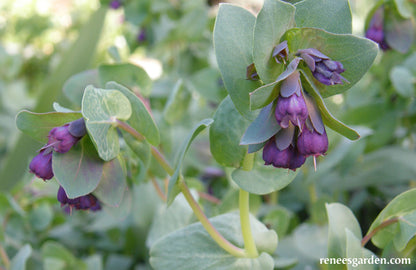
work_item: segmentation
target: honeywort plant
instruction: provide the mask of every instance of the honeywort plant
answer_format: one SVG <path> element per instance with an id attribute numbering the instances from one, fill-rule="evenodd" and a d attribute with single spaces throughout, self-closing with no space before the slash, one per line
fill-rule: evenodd
<path id="1" fill-rule="evenodd" d="M 356 84 L 370 68 L 378 52 L 377 45 L 368 39 L 351 34 L 351 14 L 348 1 L 341 0 L 333 1 L 306 0 L 293 4 L 277 0 L 265 0 L 262 8 L 256 16 L 238 5 L 221 4 L 215 21 L 213 41 L 217 63 L 228 95 L 222 100 L 212 119 L 204 119 L 194 126 L 177 151 L 174 161 L 164 153 L 163 134 L 153 111 L 146 92 L 150 79 L 143 70 L 131 64 L 101 65 L 98 69 L 77 74 L 68 80 L 63 91 L 74 104 L 74 111 L 54 103 L 55 112 L 41 113 L 23 111 L 18 114 L 16 122 L 19 129 L 44 144 L 29 165 L 30 172 L 45 180 L 54 178 L 59 184 L 57 199 L 68 211 L 87 210 L 94 212 L 122 204 L 134 179 L 138 175 L 152 182 L 160 196 L 170 207 L 182 197 L 186 200 L 199 222 L 170 230 L 165 235 L 146 239 L 150 250 L 150 264 L 155 269 L 272 269 L 277 266 L 287 267 L 294 264 L 289 255 L 277 250 L 278 235 L 250 213 L 250 194 L 260 195 L 273 194 L 289 185 L 299 173 L 301 167 L 310 156 L 319 174 L 319 159 L 324 160 L 331 143 L 327 134 L 328 128 L 353 141 L 360 137 L 358 133 L 334 117 L 328 109 L 325 98 L 345 92 Z M 325 205 L 329 224 L 327 257 L 368 257 L 373 254 L 364 247 L 371 238 L 376 246 L 384 248 L 393 240 L 398 250 L 403 250 L 415 234 L 409 221 L 414 220 L 414 189 L 395 198 L 380 214 L 363 237 L 358 223 L 350 210 L 339 203 Z M 238 211 L 208 218 L 193 192 L 188 187 L 193 181 L 183 173 L 183 164 L 190 146 L 206 128 L 209 128 L 210 150 L 216 161 L 227 168 L 227 174 L 238 187 Z M 384 37 L 380 39 L 381 19 L 377 17 L 370 22 L 367 37 L 382 44 Z M 175 122 L 172 111 L 187 103 L 187 98 L 180 99 L 180 104 L 164 110 L 164 115 L 171 123 Z M 166 195 L 155 178 L 169 177 Z M 179 80 L 173 92 L 177 96 L 186 96 Z M 137 41 L 146 43 L 146 32 L 142 27 L 137 36 Z M 122 8 L 124 1 L 112 1 L 108 4 L 114 9 Z M 322 10 L 337 10 L 336 14 L 330 13 L 323 17 Z M 200 193 L 201 197 L 211 198 L 209 194 Z"/>

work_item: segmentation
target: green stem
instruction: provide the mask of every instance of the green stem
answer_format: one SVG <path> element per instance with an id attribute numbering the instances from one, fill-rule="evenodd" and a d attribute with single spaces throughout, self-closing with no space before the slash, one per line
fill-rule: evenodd
<path id="1" fill-rule="evenodd" d="M 240 221 L 244 242 L 245 250 L 249 258 L 254 258 L 258 257 L 258 253 L 254 240 L 251 229 L 249 214 L 249 194 L 248 192 L 241 189 L 240 188 L 239 195 L 239 201 L 240 217 Z"/>
<path id="2" fill-rule="evenodd" d="M 3 262 L 6 269 L 9 269 L 10 265 L 10 260 L 7 254 L 2 246 L 0 244 L 0 257 Z"/>
<path id="3" fill-rule="evenodd" d="M 247 257 L 246 252 L 242 249 L 237 247 L 232 244 L 227 240 L 218 232 L 205 215 L 199 205 L 195 200 L 185 182 L 181 177 L 178 182 L 179 186 L 187 201 L 191 207 L 194 213 L 205 229 L 217 244 L 226 251 L 232 255 L 236 257 Z"/>
<path id="4" fill-rule="evenodd" d="M 386 227 L 399 221 L 400 219 L 399 217 L 395 217 L 384 221 L 370 232 L 362 238 L 361 245 L 363 248 L 373 236 L 382 229 Z"/>
<path id="5" fill-rule="evenodd" d="M 218 245 L 226 251 L 232 255 L 236 257 L 247 257 L 247 253 L 242 249 L 234 245 L 227 240 L 219 233 L 208 219 L 193 197 L 191 193 L 184 180 L 182 175 L 180 175 L 178 182 L 179 187 L 191 208 L 198 219 L 209 234 Z M 158 149 L 153 146 L 152 145 L 151 152 L 153 156 L 159 163 L 162 167 L 170 176 L 174 174 L 174 169 L 170 165 L 163 155 Z M 140 141 L 144 140 L 143 136 L 133 128 L 126 123 L 118 120 L 116 120 L 117 126 L 124 130 Z"/>
<path id="6" fill-rule="evenodd" d="M 239 194 L 239 199 L 240 221 L 245 249 L 247 256 L 253 258 L 258 257 L 258 252 L 254 240 L 252 233 L 249 215 L 250 215 L 249 210 L 249 194 L 247 191 L 240 189 Z M 245 159 L 244 157 L 242 169 L 246 171 L 252 170 L 254 163 L 254 153 L 246 154 Z"/>

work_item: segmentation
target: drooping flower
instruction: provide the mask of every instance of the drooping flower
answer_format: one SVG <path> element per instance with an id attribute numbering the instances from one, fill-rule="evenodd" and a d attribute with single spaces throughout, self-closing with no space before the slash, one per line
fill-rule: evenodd
<path id="1" fill-rule="evenodd" d="M 43 180 L 47 180 L 51 179 L 54 175 L 52 168 L 52 151 L 45 149 L 44 149 L 40 151 L 38 155 L 33 158 L 29 166 L 30 170 L 30 172 L 35 174 L 38 178 L 42 178 Z"/>
<path id="2" fill-rule="evenodd" d="M 305 163 L 306 158 L 299 153 L 296 148 L 292 145 L 283 150 L 279 150 L 276 145 L 275 137 L 271 137 L 263 148 L 263 160 L 265 161 L 265 165 L 272 165 L 277 168 L 286 168 L 290 169 L 294 171 Z"/>
<path id="3" fill-rule="evenodd" d="M 72 122 L 68 124 L 51 129 L 48 136 L 49 140 L 47 145 L 53 147 L 54 151 L 61 153 L 65 153 L 69 151 L 72 147 L 72 146 L 76 144 L 80 138 L 86 134 L 85 122 L 82 118 Z"/>
<path id="4" fill-rule="evenodd" d="M 94 195 L 90 194 L 89 194 L 79 197 L 73 199 L 69 199 L 64 189 L 63 189 L 61 185 L 58 190 L 57 197 L 58 201 L 60 202 L 62 207 L 63 206 L 68 205 L 70 208 L 74 208 L 78 210 L 88 210 L 97 211 L 101 209 L 101 205 L 99 201 Z"/>
<path id="5" fill-rule="evenodd" d="M 84 120 L 85 119 L 81 118 L 71 122 L 62 126 L 56 127 L 51 129 L 48 136 L 48 143 L 42 147 L 39 154 L 33 158 L 29 166 L 30 172 L 35 174 L 36 176 L 45 180 L 51 179 L 54 175 L 52 168 L 52 155 L 54 151 L 61 153 L 65 153 L 69 151 L 86 133 L 86 129 Z"/>
<path id="6" fill-rule="evenodd" d="M 380 6 L 374 13 L 371 19 L 365 34 L 366 38 L 370 39 L 379 44 L 380 48 L 385 51 L 386 50 L 390 49 L 390 47 L 387 43 L 385 39 L 384 28 L 384 6 Z"/>
<path id="7" fill-rule="evenodd" d="M 306 124 L 305 126 L 297 139 L 297 148 L 300 154 L 306 157 L 310 156 L 314 156 L 314 157 L 323 155 L 327 152 L 328 148 L 328 138 L 325 129 L 321 135 L 317 130 L 313 129 L 315 128 L 309 129 Z"/>
<path id="8" fill-rule="evenodd" d="M 298 53 L 303 59 L 309 68 L 312 72 L 313 76 L 320 82 L 326 85 L 343 84 L 343 81 L 347 82 L 349 81 L 339 74 L 345 71 L 341 62 L 331 60 L 330 58 L 322 53 L 318 50 L 313 48 L 307 48 L 309 49 L 298 50 Z"/>
<path id="9" fill-rule="evenodd" d="M 277 121 L 282 128 L 287 128 L 289 125 L 289 120 L 294 126 L 302 127 L 306 120 L 308 116 L 308 112 L 306 104 L 301 91 L 300 73 L 297 71 L 295 71 L 282 82 L 280 93 L 277 102 L 276 106 L 275 115 Z"/>

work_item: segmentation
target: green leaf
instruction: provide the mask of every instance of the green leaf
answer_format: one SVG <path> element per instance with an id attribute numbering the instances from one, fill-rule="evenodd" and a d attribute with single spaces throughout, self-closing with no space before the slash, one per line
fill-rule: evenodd
<path id="1" fill-rule="evenodd" d="M 50 266 L 56 266 L 60 265 L 65 267 L 62 269 L 75 269 L 86 270 L 87 268 L 86 264 L 80 260 L 79 260 L 67 249 L 61 244 L 57 242 L 52 241 L 48 241 L 43 244 L 41 249 L 42 257 L 44 261 L 44 265 L 49 259 L 49 267 L 44 267 L 51 270 L 58 269 Z"/>
<path id="2" fill-rule="evenodd" d="M 160 144 L 160 137 L 158 128 L 155 123 L 151 115 L 145 105 L 140 98 L 139 98 L 132 92 L 127 88 L 115 82 L 110 82 L 106 84 L 106 89 L 114 89 L 120 91 L 124 95 L 125 95 L 130 102 L 132 110 L 132 113 L 130 117 L 127 121 L 127 123 L 140 133 L 152 144 L 156 146 Z"/>
<path id="3" fill-rule="evenodd" d="M 21 248 L 19 250 L 15 256 L 13 258 L 10 263 L 10 270 L 25 270 L 26 268 L 26 263 L 32 253 L 32 249 L 30 245 L 28 243 Z"/>
<path id="4" fill-rule="evenodd" d="M 153 268 L 160 270 L 169 269 L 193 270 L 195 269 L 206 270 L 210 269 L 221 270 L 232 269 L 245 270 L 262 270 L 273 269 L 274 264 L 271 256 L 265 252 L 273 252 L 277 244 L 277 236 L 275 232 L 267 229 L 264 225 L 252 216 L 250 216 L 251 227 L 260 256 L 256 258 L 238 258 L 231 255 L 218 246 L 199 222 L 173 232 L 157 241 L 151 248 L 150 253 L 150 262 Z M 238 213 L 229 213 L 209 219 L 213 226 L 233 244 L 240 247 L 244 245 L 241 233 L 240 220 Z M 177 259 L 179 258 L 189 258 L 187 259 Z"/>
<path id="5" fill-rule="evenodd" d="M 322 119 L 325 125 L 335 131 L 342 135 L 351 140 L 356 140 L 360 138 L 360 135 L 354 130 L 335 118 L 328 110 L 314 82 L 302 71 L 301 72 L 302 76 L 301 77 L 302 84 L 304 88 L 314 99 L 318 107 L 321 114 Z"/>
<path id="6" fill-rule="evenodd" d="M 54 152 L 52 162 L 53 171 L 56 179 L 66 192 L 66 193 L 69 198 L 73 198 L 85 195 L 90 193 L 97 188 L 103 173 L 103 167 L 104 163 L 98 156 L 91 141 L 87 135 L 80 142 L 71 148 L 71 150 L 66 153 L 60 153 Z"/>
<path id="7" fill-rule="evenodd" d="M 217 16 L 214 29 L 214 45 L 217 62 L 223 78 L 224 84 L 237 110 L 246 117 L 250 117 L 249 100 L 249 93 L 261 85 L 259 81 L 246 80 L 246 67 L 253 63 L 253 32 L 255 21 L 255 16 L 251 13 L 243 8 L 227 4 L 221 4 Z"/>
<path id="8" fill-rule="evenodd" d="M 169 181 L 168 189 L 167 200 L 168 205 L 170 205 L 179 193 L 179 187 L 177 186 L 181 171 L 182 164 L 185 157 L 186 153 L 190 146 L 192 142 L 198 135 L 202 131 L 213 123 L 213 119 L 204 119 L 195 126 L 181 146 L 177 157 L 175 161 L 175 170 Z"/>
<path id="9" fill-rule="evenodd" d="M 16 125 L 21 131 L 37 140 L 38 141 L 43 143 L 47 143 L 49 131 L 54 127 L 61 126 L 65 124 L 78 119 L 83 116 L 79 113 L 63 113 L 59 112 L 41 113 L 35 113 L 25 110 L 20 112 L 16 117 Z"/>
<path id="10" fill-rule="evenodd" d="M 279 96 L 280 90 L 280 86 L 284 79 L 285 79 L 295 71 L 301 59 L 297 57 L 293 60 L 291 62 L 287 67 L 285 71 L 280 74 L 274 82 L 264 85 L 258 88 L 254 91 L 250 93 L 250 109 L 253 110 L 261 108 L 265 106 L 275 100 Z"/>
<path id="11" fill-rule="evenodd" d="M 272 166 L 264 166 L 261 161 L 257 161 L 254 169 L 250 171 L 246 171 L 240 168 L 233 171 L 231 176 L 235 183 L 242 189 L 254 194 L 264 195 L 283 188 L 292 182 L 298 173 L 290 170 L 276 168 Z"/>
<path id="12" fill-rule="evenodd" d="M 190 79 L 190 87 L 196 91 L 202 96 L 209 101 L 219 103 L 227 96 L 227 93 L 223 87 L 221 87 L 219 82 L 221 78 L 221 76 L 218 69 L 210 68 L 206 68 L 199 71 L 192 75 Z"/>
<path id="13" fill-rule="evenodd" d="M 103 65 L 98 67 L 99 78 L 101 85 L 105 85 L 106 83 L 111 81 L 115 81 L 131 89 L 140 93 L 145 96 L 149 95 L 151 91 L 152 82 L 145 70 L 138 66 L 128 63 L 123 64 Z"/>
<path id="14" fill-rule="evenodd" d="M 104 160 L 108 161 L 116 157 L 119 152 L 119 141 L 117 131 L 114 125 L 116 120 L 128 120 L 132 113 L 132 109 L 128 98 L 120 92 L 116 90 L 108 90 L 96 88 L 92 86 L 88 86 L 85 90 L 82 102 L 82 114 L 85 119 L 87 130 L 90 135 L 92 140 L 98 151 L 99 156 Z"/>
<path id="15" fill-rule="evenodd" d="M 387 44 L 392 48 L 402 53 L 408 52 L 413 43 L 415 36 L 415 31 L 416 31 L 413 20 L 411 18 L 407 19 L 403 19 L 397 11 L 389 9 L 385 13 L 385 21 L 384 25 L 385 27 L 384 31 Z"/>
<path id="16" fill-rule="evenodd" d="M 30 211 L 29 216 L 29 221 L 30 223 L 36 231 L 42 231 L 46 230 L 49 225 L 51 224 L 53 217 L 53 211 L 50 205 L 46 203 L 40 203 L 42 204 L 35 205 L 33 209 Z"/>
<path id="17" fill-rule="evenodd" d="M 191 100 L 191 93 L 186 89 L 184 84 L 182 80 L 179 80 L 175 85 L 173 89 L 165 106 L 163 113 L 164 118 L 169 124 L 173 124 L 182 118 L 186 112 L 188 108 L 189 104 Z"/>
<path id="18" fill-rule="evenodd" d="M 121 162 L 118 157 L 112 160 L 104 163 L 103 168 L 102 174 L 101 178 L 97 187 L 94 191 L 94 195 L 103 203 L 113 207 L 118 207 L 120 204 L 127 186 L 126 187 L 125 174 Z"/>
<path id="19" fill-rule="evenodd" d="M 392 82 L 394 87 L 400 95 L 406 98 L 413 97 L 415 89 L 414 88 L 414 84 L 416 81 L 416 77 L 414 77 L 412 73 L 406 68 L 401 66 L 395 66 L 390 72 L 390 79 Z"/>
<path id="20" fill-rule="evenodd" d="M 240 144 L 243 145 L 258 144 L 266 141 L 276 134 L 280 130 L 280 126 L 277 122 L 275 115 L 275 111 L 276 103 L 274 102 L 268 105 L 261 110 L 258 116 L 249 126 L 241 139 Z"/>
<path id="21" fill-rule="evenodd" d="M 377 247 L 382 248 L 386 247 L 389 243 L 392 240 L 396 237 L 395 243 L 399 248 L 403 248 L 404 240 L 409 240 L 409 233 L 414 235 L 416 231 L 415 228 L 416 198 L 416 189 L 411 189 L 395 197 L 380 213 L 369 228 L 369 232 L 372 231 L 385 221 L 394 218 L 398 217 L 401 223 L 392 224 L 380 230 L 372 237 L 372 241 Z M 405 231 L 411 229 L 408 233 Z"/>
<path id="22" fill-rule="evenodd" d="M 179 194 L 175 199 L 172 204 L 168 207 L 165 205 L 161 205 L 155 215 L 153 222 L 146 240 L 146 244 L 149 248 L 159 239 L 166 235 L 184 227 L 190 224 L 193 219 L 194 214 L 191 208 L 182 194 Z M 193 194 L 196 199 L 198 194 Z"/>
<path id="23" fill-rule="evenodd" d="M 230 98 L 231 97 L 226 97 L 219 106 L 214 116 L 214 122 L 210 128 L 209 138 L 210 136 L 210 150 L 215 160 L 221 165 L 231 167 L 240 167 L 241 164 L 247 152 L 247 146 L 242 146 L 238 144 L 244 132 L 251 122 L 240 115 Z"/>
<path id="24" fill-rule="evenodd" d="M 82 99 L 85 88 L 89 85 L 92 85 L 96 87 L 100 87 L 101 86 L 99 82 L 98 71 L 96 68 L 91 70 L 87 70 L 79 73 L 72 76 L 67 80 L 63 86 L 63 92 L 69 99 L 72 103 L 79 107 L 81 106 Z"/>
<path id="25" fill-rule="evenodd" d="M 284 68 L 284 64 L 277 64 L 272 55 L 274 47 L 279 44 L 284 33 L 290 28 L 294 27 L 295 23 L 294 19 L 295 15 L 295 7 L 288 3 L 278 0 L 265 0 L 263 7 L 257 16 L 254 29 L 254 36 L 253 61 L 260 79 L 265 83 L 269 83 L 275 81 L 279 74 L 283 72 Z"/>
<path id="26" fill-rule="evenodd" d="M 347 237 L 346 230 L 348 229 L 356 238 L 361 239 L 362 237 L 361 230 L 359 224 L 351 210 L 347 207 L 339 203 L 332 203 L 326 205 L 329 226 L 328 239 L 328 258 L 345 258 L 346 256 Z"/>
<path id="27" fill-rule="evenodd" d="M 305 0 L 295 4 L 296 10 L 295 18 L 297 27 L 308 27 L 321 28 L 329 32 L 341 34 L 351 34 L 352 30 L 352 21 L 351 12 L 348 0 Z M 323 12 L 325 12 L 325 16 L 323 16 Z"/>
<path id="28" fill-rule="evenodd" d="M 361 246 L 361 239 L 357 238 L 356 235 L 347 228 L 345 229 L 346 237 L 346 257 L 344 258 L 349 258 L 351 259 L 353 263 L 349 264 L 347 264 L 347 269 L 350 270 L 373 270 L 378 269 L 376 265 L 374 264 L 354 264 L 354 260 L 357 260 L 357 258 L 365 258 L 370 259 L 376 257 L 372 252 L 366 249 Z"/>
<path id="29" fill-rule="evenodd" d="M 395 236 L 393 241 L 395 246 L 396 250 L 401 251 L 403 251 L 406 247 L 409 242 L 416 234 L 416 211 L 412 211 L 412 212 L 401 217 L 399 222 L 398 223 L 399 225 L 398 232 Z"/>
<path id="30" fill-rule="evenodd" d="M 82 27 L 78 38 L 64 56 L 52 73 L 48 74 L 44 84 L 38 88 L 42 90 L 32 111 L 41 112 L 49 111 L 52 103 L 56 100 L 60 92 L 65 81 L 72 75 L 87 69 L 95 55 L 96 48 L 104 23 L 107 7 L 103 6 L 96 11 L 90 18 L 88 22 Z M 33 143 L 28 137 L 20 136 L 15 141 L 15 145 L 8 153 L 7 158 L 3 160 L 0 172 L 0 190 L 9 190 L 22 179 L 23 174 L 27 171 L 28 160 L 27 158 L 38 146 Z"/>
<path id="31" fill-rule="evenodd" d="M 314 78 L 306 65 L 303 66 L 307 75 L 315 84 L 323 97 L 327 97 L 344 92 L 358 82 L 371 66 L 378 52 L 378 48 L 377 44 L 368 39 L 346 34 L 333 34 L 320 29 L 310 28 L 293 28 L 286 32 L 283 38 L 288 40 L 288 44 L 290 52 L 295 52 L 300 49 L 315 48 L 335 61 L 341 62 L 345 70 L 342 74 L 350 83 L 345 83 L 342 85 L 334 85 L 328 86 L 321 83 Z"/>
<path id="32" fill-rule="evenodd" d="M 394 0 L 397 10 L 402 17 L 406 19 L 410 19 L 412 16 L 412 11 L 414 7 L 415 6 L 412 6 L 409 0 Z"/>

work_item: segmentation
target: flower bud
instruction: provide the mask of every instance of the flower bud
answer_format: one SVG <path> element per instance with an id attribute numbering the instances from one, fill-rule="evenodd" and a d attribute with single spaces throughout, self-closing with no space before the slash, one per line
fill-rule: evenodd
<path id="1" fill-rule="evenodd" d="M 318 133 L 315 129 L 310 129 L 305 125 L 297 140 L 297 149 L 301 155 L 306 157 L 311 156 L 318 156 L 323 155 L 327 152 L 328 148 L 328 138 L 325 129 L 322 134 Z"/>
<path id="2" fill-rule="evenodd" d="M 30 170 L 30 172 L 35 174 L 38 178 L 43 178 L 41 179 L 47 180 L 51 179 L 54 175 L 52 168 L 52 151 L 47 151 L 46 149 L 42 149 L 39 154 L 33 158 L 29 166 Z"/>
<path id="3" fill-rule="evenodd" d="M 347 82 L 349 81 L 339 74 L 345 71 L 342 64 L 340 62 L 331 60 L 329 57 L 323 54 L 319 51 L 313 48 L 308 48 L 310 49 L 299 50 L 298 53 L 304 60 L 307 65 L 312 72 L 313 76 L 320 82 L 326 85 L 343 84 L 343 81 Z"/>
<path id="4" fill-rule="evenodd" d="M 287 148 L 283 150 L 279 150 L 276 146 L 275 139 L 273 136 L 265 145 L 263 151 L 263 160 L 265 161 L 265 165 L 272 165 L 278 168 L 286 168 L 290 169 L 294 171 L 302 165 L 303 165 L 306 159 L 304 156 L 300 155 L 296 149 L 291 145 Z"/>

